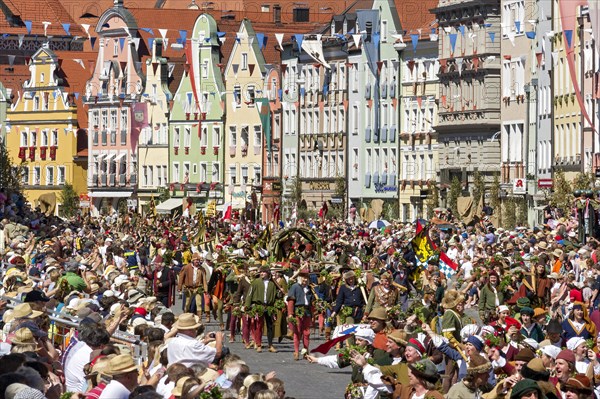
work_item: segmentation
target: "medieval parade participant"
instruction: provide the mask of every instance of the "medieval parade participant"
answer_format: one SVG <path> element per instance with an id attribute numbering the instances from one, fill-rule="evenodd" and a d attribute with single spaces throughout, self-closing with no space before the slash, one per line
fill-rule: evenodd
<path id="1" fill-rule="evenodd" d="M 364 311 L 363 308 L 365 304 L 365 294 L 362 287 L 357 286 L 356 272 L 352 271 L 346 271 L 343 275 L 344 282 L 339 288 L 334 309 L 332 313 L 331 317 L 339 316 L 341 324 L 354 324 L 354 322 L 362 320 Z"/>
<path id="2" fill-rule="evenodd" d="M 277 349 L 273 345 L 274 332 L 273 317 L 267 311 L 267 307 L 272 307 L 276 302 L 277 289 L 271 278 L 271 272 L 269 266 L 260 266 L 259 272 L 259 276 L 252 281 L 245 302 L 245 308 L 249 314 L 250 327 L 254 341 L 254 344 L 257 352 L 262 352 L 262 346 L 263 324 L 266 325 L 267 331 L 268 352 L 276 353 Z"/>
<path id="3" fill-rule="evenodd" d="M 300 273 L 297 278 L 297 282 L 291 286 L 287 296 L 287 304 L 289 329 L 293 332 L 294 350 L 294 360 L 299 360 L 300 346 L 300 340 L 306 351 L 309 351 L 311 323 L 314 310 L 315 295 L 313 290 L 309 285 L 309 278 L 308 269 Z"/>
<path id="4" fill-rule="evenodd" d="M 183 293 L 185 300 L 183 307 L 184 312 L 189 313 L 189 312 L 193 313 L 195 311 L 197 315 L 201 316 L 203 315 L 204 301 L 203 295 L 208 289 L 207 285 L 208 283 L 205 270 L 202 266 L 202 258 L 199 253 L 195 253 L 192 257 L 192 262 L 183 267 L 183 268 L 179 274 L 178 285 L 178 290 Z"/>

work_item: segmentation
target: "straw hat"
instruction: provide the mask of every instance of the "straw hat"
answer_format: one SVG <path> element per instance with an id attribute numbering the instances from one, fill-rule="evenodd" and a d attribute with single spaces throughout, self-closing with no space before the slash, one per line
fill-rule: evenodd
<path id="1" fill-rule="evenodd" d="M 556 248 L 552 253 L 553 256 L 556 257 L 561 257 L 563 255 L 563 251 L 560 249 Z"/>
<path id="2" fill-rule="evenodd" d="M 116 356 L 109 361 L 108 370 L 107 368 L 106 373 L 112 376 L 124 374 L 133 371 L 137 371 L 138 367 L 135 362 L 132 356 L 127 354 L 122 354 Z"/>
<path id="3" fill-rule="evenodd" d="M 382 321 L 386 321 L 388 320 L 388 316 L 386 311 L 384 307 L 380 307 L 373 309 L 368 315 L 368 319 L 373 319 Z"/>
<path id="4" fill-rule="evenodd" d="M 548 244 L 544 241 L 541 241 L 537 243 L 538 248 L 545 250 L 548 248 Z"/>
<path id="5" fill-rule="evenodd" d="M 406 346 L 407 342 L 406 337 L 407 339 L 407 335 L 405 331 L 395 329 L 391 333 L 387 334 L 387 338 L 391 340 L 397 344 L 402 346 Z"/>
<path id="6" fill-rule="evenodd" d="M 201 321 L 195 315 L 191 313 L 185 313 L 180 315 L 175 325 L 179 330 L 187 330 L 196 329 L 202 325 Z"/>
<path id="7" fill-rule="evenodd" d="M 22 345 L 31 344 L 36 344 L 36 342 L 32 332 L 29 328 L 24 327 L 17 330 L 16 331 L 14 336 L 12 340 L 11 339 L 12 344 Z"/>
<path id="8" fill-rule="evenodd" d="M 446 309 L 451 309 L 455 307 L 462 302 L 464 302 L 464 297 L 459 291 L 455 290 L 448 290 L 445 294 L 442 300 L 441 306 Z"/>
<path id="9" fill-rule="evenodd" d="M 175 396 L 179 396 L 179 398 L 182 394 L 183 387 L 186 381 L 190 379 L 192 377 L 186 376 L 185 376 L 178 379 L 176 384 L 172 391 L 172 395 Z"/>
<path id="10" fill-rule="evenodd" d="M 33 319 L 38 317 L 42 315 L 42 311 L 37 311 L 32 309 L 29 303 L 23 303 L 14 307 L 12 315 L 12 319 L 19 319 L 24 318 Z"/>

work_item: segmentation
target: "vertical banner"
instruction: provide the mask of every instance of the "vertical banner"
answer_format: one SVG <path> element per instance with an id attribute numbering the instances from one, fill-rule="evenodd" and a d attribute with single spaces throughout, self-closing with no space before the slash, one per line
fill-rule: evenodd
<path id="1" fill-rule="evenodd" d="M 142 129 L 148 126 L 147 103 L 145 102 L 134 102 L 131 108 L 131 115 L 130 119 L 131 123 L 130 139 L 131 145 L 131 150 L 136 151 L 139 138 Z"/>

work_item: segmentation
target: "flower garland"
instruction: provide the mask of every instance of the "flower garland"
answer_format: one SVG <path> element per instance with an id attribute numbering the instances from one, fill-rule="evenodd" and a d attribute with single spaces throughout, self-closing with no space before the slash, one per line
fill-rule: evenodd
<path id="1" fill-rule="evenodd" d="M 352 352 L 355 351 L 362 355 L 366 358 L 368 364 L 373 364 L 374 360 L 367 351 L 366 347 L 353 344 L 348 344 L 340 349 L 338 355 L 342 360 L 343 362 L 347 363 L 351 363 Z"/>
<path id="2" fill-rule="evenodd" d="M 363 383 L 354 383 L 350 382 L 346 388 L 344 396 L 345 399 L 360 399 L 364 398 L 364 389 L 367 385 Z"/>
<path id="3" fill-rule="evenodd" d="M 332 307 L 330 303 L 324 300 L 318 299 L 315 303 L 315 313 L 318 314 L 322 314 L 331 309 Z"/>
<path id="4" fill-rule="evenodd" d="M 402 310 L 402 306 L 400 305 L 395 305 L 387 309 L 387 314 L 389 319 L 392 320 L 402 320 L 407 318 L 407 314 Z"/>
<path id="5" fill-rule="evenodd" d="M 277 314 L 277 312 L 286 308 L 286 305 L 284 301 L 280 299 L 279 299 L 277 300 L 276 300 L 273 306 L 268 306 L 266 309 L 267 314 L 271 316 Z"/>
<path id="6" fill-rule="evenodd" d="M 339 313 L 343 323 L 347 317 L 351 317 L 353 315 L 354 311 L 352 307 L 346 306 L 342 306 Z"/>
<path id="7" fill-rule="evenodd" d="M 264 306 L 259 304 L 254 304 L 247 312 L 249 318 L 253 318 L 257 319 L 263 316 L 266 310 Z"/>

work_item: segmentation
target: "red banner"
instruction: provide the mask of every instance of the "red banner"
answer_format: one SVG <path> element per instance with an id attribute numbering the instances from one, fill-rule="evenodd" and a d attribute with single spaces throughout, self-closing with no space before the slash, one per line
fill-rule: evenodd
<path id="1" fill-rule="evenodd" d="M 140 134 L 142 129 L 148 126 L 147 103 L 145 102 L 137 102 L 132 104 L 131 111 L 131 150 L 134 151 L 136 150 Z"/>

